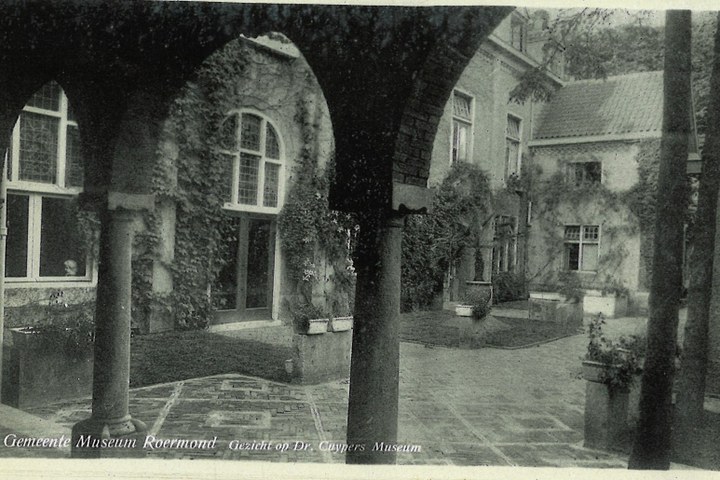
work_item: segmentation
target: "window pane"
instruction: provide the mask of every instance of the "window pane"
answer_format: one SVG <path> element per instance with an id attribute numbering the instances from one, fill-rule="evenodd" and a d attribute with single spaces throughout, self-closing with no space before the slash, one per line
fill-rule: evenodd
<path id="1" fill-rule="evenodd" d="M 68 126 L 67 131 L 66 148 L 65 187 L 82 187 L 84 183 L 83 178 L 83 167 L 80 150 L 80 144 L 78 128 L 73 126 Z"/>
<path id="2" fill-rule="evenodd" d="M 580 226 L 566 226 L 565 229 L 565 239 L 568 240 L 579 240 L 580 236 Z"/>
<path id="3" fill-rule="evenodd" d="M 264 196 L 263 205 L 269 207 L 274 207 L 278 206 L 279 179 L 280 165 L 269 163 L 265 163 L 265 173 Z"/>
<path id="4" fill-rule="evenodd" d="M 575 243 L 565 243 L 565 264 L 567 270 L 579 270 L 579 259 L 580 245 Z"/>
<path id="5" fill-rule="evenodd" d="M 27 103 L 26 105 L 55 111 L 59 111 L 60 95 L 60 87 L 56 82 L 52 81 L 45 85 L 33 95 Z"/>
<path id="6" fill-rule="evenodd" d="M 243 114 L 242 117 L 241 140 L 241 147 L 249 150 L 260 151 L 260 134 L 261 118 L 255 115 L 249 114 Z"/>
<path id="7" fill-rule="evenodd" d="M 238 204 L 257 205 L 258 177 L 259 157 L 241 152 L 240 159 L 238 186 Z"/>
<path id="8" fill-rule="evenodd" d="M 583 229 L 583 239 L 586 240 L 598 240 L 599 236 L 599 226 L 585 226 Z"/>
<path id="9" fill-rule="evenodd" d="M 233 114 L 224 119 L 220 126 L 219 133 L 219 145 L 221 149 L 227 150 L 233 152 L 237 150 L 237 122 L 238 116 L 237 114 Z"/>
<path id="10" fill-rule="evenodd" d="M 593 271 L 597 270 L 598 258 L 598 244 L 583 244 L 582 261 L 582 270 L 589 271 Z"/>
<path id="11" fill-rule="evenodd" d="M 269 123 L 268 123 L 266 127 L 266 157 L 273 159 L 280 159 L 280 155 L 278 139 L 277 135 L 275 131 Z"/>
<path id="12" fill-rule="evenodd" d="M 455 121 L 453 124 L 453 161 L 468 161 L 469 125 Z"/>
<path id="13" fill-rule="evenodd" d="M 520 138 L 520 120 L 513 117 L 508 116 L 507 123 L 507 136 L 516 139 Z"/>
<path id="14" fill-rule="evenodd" d="M 5 276 L 17 278 L 27 277 L 28 233 L 28 215 L 29 197 L 25 196 L 8 194 L 7 201 L 7 218 L 8 234 L 6 242 L 6 265 Z"/>
<path id="15" fill-rule="evenodd" d="M 453 97 L 453 114 L 464 119 L 471 120 L 471 107 L 472 103 L 471 98 L 457 93 L 455 93 Z"/>
<path id="16" fill-rule="evenodd" d="M 42 208 L 40 250 L 40 277 L 57 276 L 68 276 L 72 277 L 85 276 L 85 266 L 86 252 L 84 247 L 83 236 L 78 224 L 73 200 L 47 197 L 42 197 Z"/>
<path id="17" fill-rule="evenodd" d="M 519 155 L 519 143 L 511 139 L 506 139 L 506 175 L 508 176 L 519 173 L 517 167 Z"/>
<path id="18" fill-rule="evenodd" d="M 23 113 L 20 118 L 20 179 L 46 183 L 55 183 L 57 157 L 58 129 L 58 119 L 30 113 Z"/>

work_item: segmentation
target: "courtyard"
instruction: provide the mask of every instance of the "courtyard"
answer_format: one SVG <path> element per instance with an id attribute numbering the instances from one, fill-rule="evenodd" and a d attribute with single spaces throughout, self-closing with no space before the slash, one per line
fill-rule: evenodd
<path id="1" fill-rule="evenodd" d="M 401 343 L 399 443 L 409 451 L 398 452 L 398 464 L 429 465 L 549 467 L 626 468 L 626 455 L 583 448 L 583 430 L 585 382 L 582 378 L 580 362 L 587 345 L 587 335 L 577 334 L 531 347 L 516 349 L 481 348 L 472 350 L 426 346 L 414 343 Z M 284 462 L 345 463 L 348 380 L 342 380 L 316 385 L 295 385 L 232 373 L 228 373 L 131 389 L 130 410 L 134 417 L 146 423 L 153 440 L 214 441 L 212 448 L 163 448 L 158 442 L 143 449 L 149 458 L 214 459 Z M 86 398 L 33 408 L 28 412 L 39 418 L 32 430 L 69 436 L 72 425 L 90 415 L 90 398 Z M 69 457 L 69 449 L 5 448 L 0 449 L 2 457 Z M 643 327 L 644 318 L 609 319 L 605 330 L 612 335 L 634 333 Z M 4 422 L 3 435 L 14 432 L 18 436 L 34 434 Z M 248 330 L 250 338 L 259 334 Z"/>

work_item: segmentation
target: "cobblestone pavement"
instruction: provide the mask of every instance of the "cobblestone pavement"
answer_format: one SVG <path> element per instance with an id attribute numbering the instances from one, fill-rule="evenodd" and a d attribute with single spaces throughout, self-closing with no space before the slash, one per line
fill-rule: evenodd
<path id="1" fill-rule="evenodd" d="M 398 464 L 451 464 L 455 465 L 626 467 L 625 457 L 582 448 L 584 382 L 580 377 L 580 359 L 586 347 L 586 335 L 577 335 L 531 348 L 514 350 L 489 349 L 466 350 L 427 347 L 403 342 L 401 351 L 399 442 L 421 446 L 421 452 L 398 454 Z M 130 412 L 145 423 L 156 438 L 199 440 L 218 437 L 217 448 L 206 450 L 157 449 L 148 451 L 148 456 L 166 458 L 206 458 L 314 462 L 344 462 L 344 455 L 324 449 L 330 443 L 345 442 L 348 387 L 347 381 L 311 386 L 287 385 L 250 377 L 228 374 L 131 390 Z M 36 409 L 31 413 L 68 427 L 90 415 L 90 402 L 86 399 Z M 611 321 L 607 329 L 632 333 L 642 320 Z M 232 440 L 255 443 L 256 450 L 230 449 Z"/>

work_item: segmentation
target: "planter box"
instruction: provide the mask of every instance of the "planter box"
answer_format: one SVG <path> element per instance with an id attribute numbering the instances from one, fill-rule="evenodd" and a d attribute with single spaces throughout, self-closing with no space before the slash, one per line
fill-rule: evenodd
<path id="1" fill-rule="evenodd" d="M 583 325 L 583 304 L 578 302 L 568 302 L 561 300 L 559 296 L 555 299 L 549 299 L 533 297 L 529 298 L 529 309 L 528 318 L 531 320 L 558 323 L 570 328 L 579 327 Z"/>
<path id="2" fill-rule="evenodd" d="M 595 314 L 600 313 L 607 318 L 613 318 L 625 316 L 627 312 L 627 298 L 613 295 L 607 295 L 603 296 L 600 292 L 595 292 L 591 291 L 586 293 L 583 299 L 584 314 Z"/>
<path id="3" fill-rule="evenodd" d="M 351 330 L 353 326 L 353 319 L 352 315 L 347 317 L 343 317 L 331 318 L 329 324 L 329 331 L 334 332 L 340 332 L 344 331 Z"/>
<path id="4" fill-rule="evenodd" d="M 455 312 L 456 316 L 465 317 L 471 317 L 472 315 L 472 311 L 473 307 L 470 305 L 457 305 L 455 308 Z"/>
<path id="5" fill-rule="evenodd" d="M 292 363 L 293 383 L 312 384 L 348 378 L 350 373 L 350 363 L 352 336 L 352 329 L 328 335 L 306 335 L 296 334 L 293 338 L 293 356 Z"/>
<path id="6" fill-rule="evenodd" d="M 53 403 L 57 401 L 87 396 L 92 394 L 93 352 L 92 344 L 88 345 L 86 351 L 69 351 L 64 348 L 47 348 L 47 342 L 42 333 L 22 331 L 24 329 L 11 329 L 12 343 L 3 365 L 2 388 L 2 399 L 3 403 L 20 409 Z"/>
<path id="7" fill-rule="evenodd" d="M 328 331 L 328 325 L 329 319 L 310 319 L 309 324 L 307 332 L 303 332 L 307 335 L 315 335 L 322 334 Z"/>
<path id="8" fill-rule="evenodd" d="M 639 375 L 628 389 L 611 389 L 605 384 L 600 382 L 601 375 L 606 366 L 601 363 L 590 361 L 583 361 L 583 375 L 586 381 L 585 411 L 584 420 L 584 447 L 616 451 L 627 451 L 631 447 L 639 416 L 639 398 L 640 386 Z"/>

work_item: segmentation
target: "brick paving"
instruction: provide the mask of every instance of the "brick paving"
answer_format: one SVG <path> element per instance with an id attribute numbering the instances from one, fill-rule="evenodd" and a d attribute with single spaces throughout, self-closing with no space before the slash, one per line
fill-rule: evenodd
<path id="1" fill-rule="evenodd" d="M 421 446 L 421 452 L 398 454 L 398 464 L 410 464 L 576 467 L 626 467 L 625 458 L 614 454 L 582 448 L 584 382 L 580 377 L 580 359 L 586 347 L 586 335 L 577 335 L 530 348 L 515 350 L 486 349 L 470 350 L 431 348 L 409 343 L 401 343 L 399 442 Z M 345 442 L 348 388 L 347 380 L 312 386 L 289 385 L 240 375 L 226 374 L 131 390 L 130 410 L 133 416 L 145 422 L 151 434 L 158 438 L 198 440 L 218 438 L 217 448 L 209 450 L 150 449 L 147 456 L 163 458 L 206 458 L 337 463 L 344 462 L 344 455 L 327 447 Z M 89 416 L 89 398 L 35 409 L 30 413 L 69 428 L 76 422 Z M 631 333 L 637 329 L 642 319 L 609 320 L 607 331 Z M 229 448 L 232 440 L 255 443 L 255 450 Z M 12 449 L 18 456 L 27 453 Z"/>

